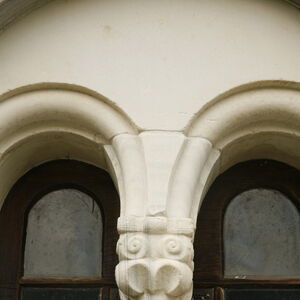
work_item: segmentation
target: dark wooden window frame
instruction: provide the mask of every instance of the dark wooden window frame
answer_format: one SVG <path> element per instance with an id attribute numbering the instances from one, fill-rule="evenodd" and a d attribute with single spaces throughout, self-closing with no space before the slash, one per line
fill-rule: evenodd
<path id="1" fill-rule="evenodd" d="M 243 192 L 252 189 L 259 188 L 274 189 L 279 191 L 288 197 L 300 212 L 300 171 L 283 163 L 271 160 L 254 160 L 237 164 L 219 176 L 217 178 L 209 190 L 201 206 L 198 217 L 194 244 L 195 252 L 194 289 L 204 289 L 214 295 L 215 300 L 223 299 L 223 295 L 222 288 L 278 288 L 287 289 L 300 288 L 300 278 L 248 278 L 242 279 L 228 278 L 224 277 L 224 256 L 223 225 L 226 208 L 234 197 Z M 211 297 L 203 298 L 204 299 L 211 299 Z"/>
<path id="2" fill-rule="evenodd" d="M 70 160 L 59 160 L 46 163 L 33 169 L 18 180 L 6 198 L 0 212 L 0 299 L 19 300 L 22 287 L 72 287 L 76 288 L 91 287 L 101 287 L 102 299 L 109 299 L 110 288 L 116 288 L 114 276 L 115 268 L 118 261 L 116 253 L 116 244 L 118 239 L 117 226 L 117 221 L 120 211 L 120 206 L 118 194 L 108 173 L 94 166 L 81 162 Z M 102 263 L 102 274 L 101 278 L 86 278 L 52 279 L 48 278 L 36 279 L 23 278 L 24 250 L 26 234 L 27 218 L 29 211 L 38 200 L 43 196 L 52 191 L 65 188 L 75 188 L 87 194 L 93 198 L 99 206 L 102 214 L 103 228 Z"/>

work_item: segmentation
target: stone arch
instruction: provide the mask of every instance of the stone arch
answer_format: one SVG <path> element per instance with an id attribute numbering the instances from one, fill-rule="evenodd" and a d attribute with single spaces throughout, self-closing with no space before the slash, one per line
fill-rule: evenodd
<path id="1" fill-rule="evenodd" d="M 122 134 L 137 134 L 137 128 L 122 111 L 106 98 L 88 89 L 78 86 L 55 83 L 48 83 L 22 87 L 8 92 L 0 97 L 0 174 L 1 178 L 0 201 L 1 206 L 8 192 L 17 179 L 27 171 L 35 166 L 50 160 L 69 158 L 86 162 L 105 169 L 109 168 L 103 146 L 111 144 L 112 137 Z"/>
<path id="2" fill-rule="evenodd" d="M 179 193 L 175 196 L 179 200 L 169 202 L 168 210 L 172 216 L 176 216 L 176 204 L 186 197 L 191 199 L 185 201 L 184 205 L 189 214 L 184 217 L 190 217 L 196 220 L 200 204 L 214 178 L 236 163 L 247 160 L 264 158 L 278 160 L 300 169 L 300 87 L 299 83 L 284 81 L 259 81 L 240 86 L 226 92 L 212 100 L 198 112 L 185 129 L 185 133 L 190 141 L 197 140 L 199 145 L 190 147 L 197 142 L 188 142 L 177 162 L 178 173 L 174 172 L 174 176 L 178 178 L 191 174 L 196 179 L 188 189 L 193 192 L 192 197 L 187 197 Z M 190 163 L 184 151 L 189 151 Z M 177 185 L 180 180 L 176 180 Z"/>
<path id="3" fill-rule="evenodd" d="M 297 148 L 292 149 L 292 144 L 297 143 L 300 135 L 300 86 L 298 83 L 282 81 L 265 81 L 252 83 L 238 87 L 223 94 L 212 101 L 197 114 L 190 124 L 186 132 L 188 136 L 199 136 L 210 141 L 213 146 L 221 152 L 222 162 L 221 171 L 240 161 L 248 159 L 258 158 L 259 155 L 272 155 L 267 158 L 282 160 L 299 168 L 300 164 Z M 265 151 L 268 149 L 261 147 L 263 139 L 268 139 L 275 148 L 274 151 Z M 245 155 L 240 157 L 236 156 L 242 150 Z M 254 148 L 251 153 L 249 152 L 250 148 Z M 236 149 L 237 144 L 240 149 L 240 151 Z M 288 154 L 286 150 L 291 150 Z"/>

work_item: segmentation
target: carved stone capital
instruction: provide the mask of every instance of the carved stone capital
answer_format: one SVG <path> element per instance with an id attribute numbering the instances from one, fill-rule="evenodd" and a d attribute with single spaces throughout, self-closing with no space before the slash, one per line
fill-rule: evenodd
<path id="1" fill-rule="evenodd" d="M 191 299 L 192 289 L 193 263 L 193 249 L 192 240 L 194 230 L 192 220 L 187 218 L 174 218 L 170 219 L 163 217 L 121 217 L 118 223 L 118 227 L 120 234 L 120 238 L 118 242 L 117 249 L 120 261 L 116 269 L 116 278 L 121 294 L 122 299 Z"/>
<path id="2" fill-rule="evenodd" d="M 169 132 L 153 131 L 151 132 L 143 132 L 138 135 L 128 134 L 123 134 L 113 137 L 112 144 L 105 147 L 108 163 L 119 191 L 121 200 L 121 216 L 118 222 L 118 228 L 120 236 L 117 248 L 120 262 L 116 269 L 116 277 L 122 299 L 192 299 L 193 251 L 192 243 L 198 207 L 210 168 L 217 161 L 218 155 L 209 141 L 200 137 L 187 137 L 183 134 L 178 132 Z"/>

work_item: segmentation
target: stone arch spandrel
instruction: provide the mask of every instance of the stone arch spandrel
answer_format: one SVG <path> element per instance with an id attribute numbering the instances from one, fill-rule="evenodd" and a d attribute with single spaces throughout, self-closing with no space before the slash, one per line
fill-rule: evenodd
<path id="1" fill-rule="evenodd" d="M 37 84 L 20 87 L 0 95 L 0 108 L 4 117 L 10 123 L 9 130 L 10 132 L 19 126 L 21 120 L 22 127 L 28 126 L 32 123 L 41 122 L 45 123 L 53 121 L 62 123 L 72 127 L 76 127 L 75 123 L 86 132 L 87 135 L 101 136 L 108 141 L 115 136 L 122 133 L 137 134 L 137 128 L 125 113 L 114 103 L 96 92 L 81 86 L 61 83 L 39 83 Z M 6 126 L 2 130 L 7 132 Z M 12 119 L 12 115 L 18 116 Z"/>
<path id="2" fill-rule="evenodd" d="M 0 190 L 0 206 L 10 189 L 20 176 L 33 167 L 50 160 L 59 159 L 74 159 L 87 162 L 105 169 L 109 169 L 108 159 L 103 146 L 111 144 L 113 137 L 124 134 L 134 135 L 138 132 L 137 128 L 122 111 L 106 98 L 94 92 L 83 87 L 54 83 L 42 83 L 18 88 L 0 96 L 0 176 L 2 180 Z M 118 178 L 114 178 L 117 186 L 119 186 Z M 112 178 L 116 174 L 111 170 Z"/>
<path id="3" fill-rule="evenodd" d="M 298 121 L 300 110 L 300 103 L 299 99 L 300 83 L 287 81 L 260 81 L 243 85 L 232 89 L 218 96 L 214 99 L 208 102 L 194 117 L 185 129 L 186 136 L 200 136 L 211 141 L 215 147 L 221 147 L 234 135 L 238 135 L 238 131 L 246 130 L 254 132 L 256 127 L 259 132 L 262 127 L 269 129 L 289 128 L 290 132 L 299 130 L 300 123 Z"/>
<path id="4" fill-rule="evenodd" d="M 170 190 L 178 190 L 169 198 L 167 211 L 170 217 L 191 217 L 195 222 L 199 207 L 204 196 L 214 178 L 231 166 L 239 162 L 252 159 L 275 159 L 289 164 L 296 167 L 300 167 L 300 84 L 296 82 L 280 81 L 261 81 L 243 85 L 226 92 L 211 101 L 198 112 L 186 128 L 185 133 L 188 138 L 188 145 L 182 151 L 175 164 L 173 174 L 173 180 L 170 184 Z M 197 178 L 194 182 L 189 181 L 187 189 L 184 180 L 189 174 L 193 174 L 193 178 Z M 178 203 L 183 208 L 178 210 Z M 183 189 L 179 187 L 178 183 L 183 185 Z M 193 153 L 194 157 L 187 152 Z"/>
<path id="5" fill-rule="evenodd" d="M 189 125 L 185 133 L 189 136 L 201 137 L 206 139 L 212 143 L 213 147 L 221 152 L 222 162 L 226 161 L 226 166 L 221 162 L 221 171 L 240 161 L 257 158 L 261 155 L 271 159 L 276 159 L 299 167 L 299 160 L 298 153 L 300 130 L 300 84 L 296 82 L 280 81 L 265 81 L 250 83 L 233 89 L 223 94 L 211 101 L 202 109 L 199 112 Z M 249 153 L 243 157 L 241 153 Z M 279 152 L 283 153 L 280 158 Z M 271 157 L 274 153 L 275 157 Z M 232 160 L 230 163 L 230 156 Z M 267 142 L 269 149 L 266 145 Z"/>

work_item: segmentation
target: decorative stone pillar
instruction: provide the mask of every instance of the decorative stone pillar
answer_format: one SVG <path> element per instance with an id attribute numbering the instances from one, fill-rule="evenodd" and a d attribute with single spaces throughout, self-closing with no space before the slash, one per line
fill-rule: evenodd
<path id="1" fill-rule="evenodd" d="M 121 215 L 118 222 L 118 227 L 120 238 L 117 247 L 120 262 L 116 269 L 116 278 L 122 299 L 161 299 L 175 299 L 190 300 L 192 295 L 193 261 L 193 239 L 195 227 L 195 218 L 201 194 L 207 174 L 206 169 L 215 162 L 217 158 L 209 141 L 198 137 L 188 138 L 181 133 L 155 131 L 157 132 L 145 132 L 138 135 L 121 134 L 115 137 L 111 146 L 105 146 L 109 164 L 119 191 L 121 200 Z"/>
<path id="2" fill-rule="evenodd" d="M 120 217 L 118 226 L 120 237 L 117 247 L 120 262 L 116 269 L 116 278 L 121 294 L 122 299 L 191 299 L 193 270 L 193 249 L 192 240 L 194 229 L 191 219 L 168 219 L 164 217 L 147 217 L 143 218 L 133 217 Z"/>

